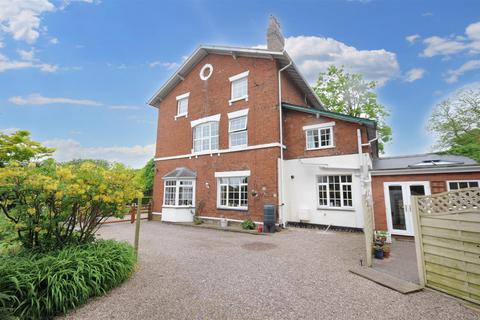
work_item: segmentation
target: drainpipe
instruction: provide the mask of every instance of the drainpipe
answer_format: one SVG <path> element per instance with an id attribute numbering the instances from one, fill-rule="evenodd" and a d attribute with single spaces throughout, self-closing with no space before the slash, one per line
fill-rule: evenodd
<path id="1" fill-rule="evenodd" d="M 283 182 L 284 174 L 284 163 L 283 165 L 284 158 L 284 154 L 283 131 L 283 123 L 282 100 L 282 92 L 281 73 L 285 70 L 292 65 L 292 61 L 290 59 L 289 63 L 278 71 L 278 94 L 279 114 L 279 118 L 280 150 L 280 171 L 279 182 L 280 186 L 279 203 L 279 224 L 284 225 L 285 221 L 284 212 L 284 180 Z"/>

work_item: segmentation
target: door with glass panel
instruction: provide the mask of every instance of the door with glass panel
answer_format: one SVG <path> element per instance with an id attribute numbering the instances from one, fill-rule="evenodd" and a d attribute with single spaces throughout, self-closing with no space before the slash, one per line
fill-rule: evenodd
<path id="1" fill-rule="evenodd" d="M 387 222 L 390 234 L 412 236 L 414 235 L 413 224 L 413 220 L 411 200 L 411 196 L 424 195 L 429 195 L 430 191 L 429 182 L 423 181 L 419 182 L 385 182 L 384 185 L 385 203 L 387 218 Z"/>

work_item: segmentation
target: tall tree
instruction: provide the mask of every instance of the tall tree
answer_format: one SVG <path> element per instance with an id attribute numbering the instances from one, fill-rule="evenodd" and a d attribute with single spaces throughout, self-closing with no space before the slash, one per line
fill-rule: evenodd
<path id="1" fill-rule="evenodd" d="M 366 81 L 361 74 L 351 74 L 344 71 L 343 67 L 339 68 L 332 65 L 324 72 L 320 73 L 317 81 L 313 88 L 322 103 L 327 110 L 346 114 L 357 117 L 361 117 L 376 120 L 379 139 L 379 151 L 383 152 L 384 148 L 384 144 L 390 141 L 392 137 L 392 128 L 385 123 L 389 113 L 383 105 L 379 103 L 375 91 L 377 84 L 375 81 Z"/>
<path id="2" fill-rule="evenodd" d="M 0 133 L 0 167 L 3 167 L 11 161 L 16 161 L 22 164 L 25 164 L 32 160 L 40 160 L 51 155 L 55 149 L 45 147 L 40 143 L 30 139 L 30 135 L 29 131 L 19 130 L 11 134 Z"/>
<path id="3" fill-rule="evenodd" d="M 446 153 L 454 154 L 463 155 L 471 158 L 475 160 L 480 163 L 480 129 L 476 128 L 466 132 L 459 135 L 453 139 L 451 147 Z"/>
<path id="4" fill-rule="evenodd" d="M 442 101 L 435 106 L 429 119 L 427 129 L 437 137 L 436 148 L 447 149 L 458 143 L 457 139 L 461 136 L 470 132 L 476 128 L 480 128 L 480 88 L 474 89 L 461 90 L 455 93 L 449 98 Z"/>
<path id="5" fill-rule="evenodd" d="M 151 196 L 153 192 L 153 186 L 155 171 L 155 165 L 154 160 L 152 157 L 147 163 L 138 173 L 138 178 L 143 188 L 144 195 Z"/>

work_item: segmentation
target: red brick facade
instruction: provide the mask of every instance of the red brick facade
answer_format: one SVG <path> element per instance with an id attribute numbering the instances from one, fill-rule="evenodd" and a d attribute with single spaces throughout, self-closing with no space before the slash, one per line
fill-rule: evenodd
<path id="1" fill-rule="evenodd" d="M 420 181 L 428 181 L 430 185 L 431 193 L 438 193 L 447 191 L 447 181 L 452 180 L 480 180 L 480 172 L 471 172 L 469 173 L 449 173 L 427 174 L 399 175 L 372 176 L 372 188 L 374 212 L 375 229 L 380 230 L 388 230 L 385 203 L 384 186 L 384 182 Z"/>
<path id="2" fill-rule="evenodd" d="M 278 176 L 277 163 L 280 156 L 280 149 L 278 145 L 259 149 L 185 157 L 191 154 L 193 147 L 191 121 L 220 113 L 219 132 L 219 150 L 229 149 L 228 118 L 227 113 L 248 108 L 248 147 L 279 143 L 278 78 L 278 63 L 272 59 L 237 57 L 226 55 L 209 54 L 193 68 L 175 88 L 164 98 L 159 107 L 156 156 L 161 161 L 156 161 L 156 171 L 154 183 L 154 212 L 162 212 L 164 189 L 163 176 L 174 169 L 184 166 L 196 172 L 196 204 L 202 201 L 206 204 L 201 215 L 243 220 L 249 217 L 257 221 L 263 221 L 263 204 L 268 203 L 278 204 Z M 324 118 L 318 119 L 313 115 L 284 109 L 284 130 L 285 158 L 290 158 L 358 153 L 356 129 L 361 125 Z M 217 209 L 217 180 L 214 172 L 251 170 L 248 182 L 248 211 Z M 334 131 L 336 148 L 305 152 L 305 135 L 302 126 L 329 120 L 337 122 Z M 231 84 L 228 78 L 248 70 L 248 101 L 242 100 L 229 105 L 228 101 L 231 97 Z M 282 101 L 307 106 L 304 95 L 285 73 L 282 73 Z M 190 92 L 188 103 L 188 117 L 175 118 L 177 111 L 176 96 Z M 204 64 L 211 64 L 214 68 L 211 76 L 207 81 L 200 80 L 199 73 Z M 173 156 L 185 156 L 177 159 L 161 159 Z M 363 128 L 364 143 L 367 137 Z M 256 191 L 255 197 L 251 191 Z"/>

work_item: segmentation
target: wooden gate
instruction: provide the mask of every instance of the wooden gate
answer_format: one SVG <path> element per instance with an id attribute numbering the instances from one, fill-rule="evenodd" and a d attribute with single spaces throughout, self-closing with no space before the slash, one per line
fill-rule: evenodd
<path id="1" fill-rule="evenodd" d="M 480 188 L 475 188 L 458 190 L 427 196 L 420 196 L 414 197 L 412 203 L 415 207 L 414 214 L 415 239 L 417 254 L 417 260 L 421 285 L 426 286 L 475 303 L 480 304 Z"/>

